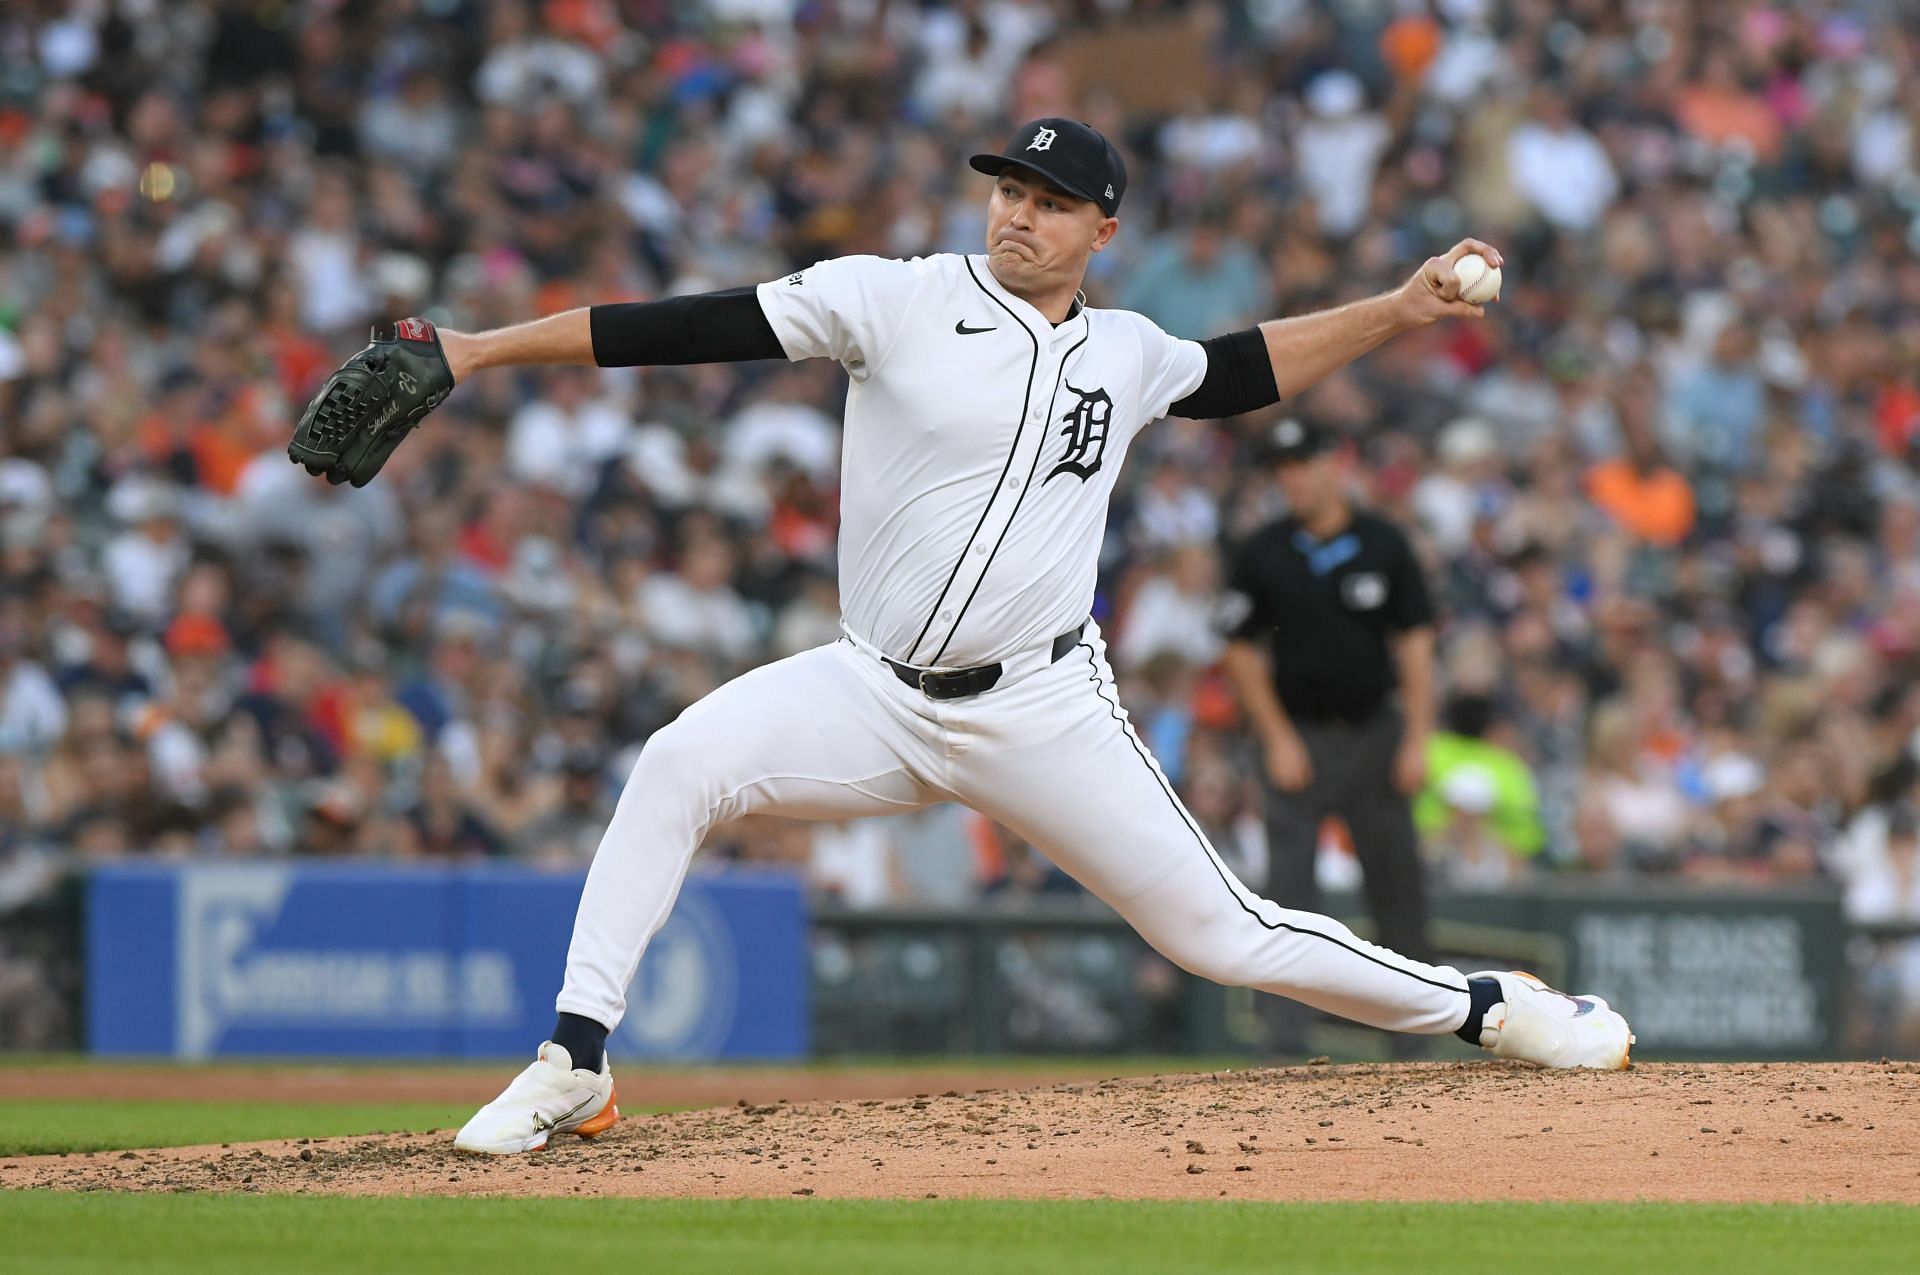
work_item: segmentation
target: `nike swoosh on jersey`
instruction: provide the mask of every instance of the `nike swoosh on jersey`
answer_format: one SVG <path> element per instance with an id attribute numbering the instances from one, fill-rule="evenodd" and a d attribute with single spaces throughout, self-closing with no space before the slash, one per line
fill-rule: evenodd
<path id="1" fill-rule="evenodd" d="M 955 332 L 961 335 L 968 335 L 994 331 L 996 328 L 992 326 L 974 328 L 968 327 L 962 319 L 956 323 Z"/>

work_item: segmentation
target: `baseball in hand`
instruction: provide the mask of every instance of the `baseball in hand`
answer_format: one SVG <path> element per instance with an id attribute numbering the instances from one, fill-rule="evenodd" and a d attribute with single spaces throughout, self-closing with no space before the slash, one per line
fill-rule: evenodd
<path id="1" fill-rule="evenodd" d="M 1497 300 L 1501 291 L 1503 277 L 1501 268 L 1490 265 L 1486 258 L 1476 253 L 1469 252 L 1461 256 L 1454 264 L 1453 268 L 1460 285 L 1459 300 L 1470 304 L 1481 305 Z"/>

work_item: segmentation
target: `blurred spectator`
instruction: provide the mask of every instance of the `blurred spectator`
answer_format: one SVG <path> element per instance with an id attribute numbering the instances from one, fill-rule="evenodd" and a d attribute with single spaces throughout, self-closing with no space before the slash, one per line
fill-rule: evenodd
<path id="1" fill-rule="evenodd" d="M 1171 655 L 1196 668 L 1211 665 L 1221 652 L 1221 642 L 1216 623 L 1214 601 L 1218 585 L 1216 559 L 1211 546 L 1190 544 L 1171 551 L 1165 572 L 1152 575 L 1133 598 L 1124 618 L 1123 635 L 1115 649 L 1116 666 L 1131 673 L 1160 655 Z"/>
<path id="2" fill-rule="evenodd" d="M 25 657 L 23 637 L 0 628 L 0 756 L 25 754 L 44 755 L 64 732 L 68 709 L 55 682 L 41 666 Z"/>
<path id="3" fill-rule="evenodd" d="M 1307 86 L 1304 97 L 1308 113 L 1296 129 L 1293 141 L 1302 182 L 1314 202 L 1321 228 L 1330 236 L 1345 237 L 1359 230 L 1371 203 L 1377 166 L 1393 139 L 1393 131 L 1383 118 L 1366 110 L 1366 88 L 1353 72 L 1337 69 L 1320 72 Z"/>
<path id="4" fill-rule="evenodd" d="M 1713 339 L 1710 354 L 1698 367 L 1676 380 L 1671 407 L 1672 433 L 1695 462 L 1723 470 L 1743 470 L 1752 466 L 1765 406 L 1763 385 L 1751 361 L 1756 347 L 1751 330 L 1740 317 L 1731 318 Z"/>
<path id="5" fill-rule="evenodd" d="M 889 834 L 891 828 L 885 820 L 860 820 L 825 824 L 813 830 L 811 854 L 807 867 L 808 884 L 820 895 L 857 908 L 881 907 L 895 900 L 897 892 L 893 868 L 895 853 Z"/>
<path id="6" fill-rule="evenodd" d="M 559 796 L 553 806 L 519 828 L 515 839 L 520 854 L 544 866 L 577 867 L 590 863 L 612 812 L 608 796 L 608 784 L 601 758 L 590 750 L 570 750 L 561 767 Z"/>
<path id="7" fill-rule="evenodd" d="M 1566 99 L 1556 87 L 1544 84 L 1535 87 L 1532 103 L 1532 118 L 1512 131 L 1506 156 L 1516 190 L 1555 228 L 1571 231 L 1593 230 L 1618 192 L 1618 180 L 1612 161 L 1601 141 L 1578 124 Z"/>
<path id="8" fill-rule="evenodd" d="M 1170 334 L 1196 340 L 1249 326 L 1268 316 L 1271 299 L 1259 258 L 1247 244 L 1229 236 L 1221 213 L 1209 212 L 1183 233 L 1164 235 L 1149 243 L 1117 292 L 1116 304 L 1145 314 Z"/>
<path id="9" fill-rule="evenodd" d="M 524 481 L 547 486 L 576 500 L 593 492 L 601 465 L 626 452 L 633 429 L 630 417 L 613 402 L 595 394 L 599 373 L 590 368 L 558 368 L 545 371 L 546 393 L 527 402 L 510 422 L 507 443 L 508 464 L 513 474 Z"/>
<path id="10" fill-rule="evenodd" d="M 1908 804 L 1863 811 L 1849 830 L 1845 846 L 1846 878 L 1845 909 L 1850 919 L 1865 922 L 1920 921 L 1920 814 Z M 1920 994 L 1920 986 L 1908 989 L 1908 995 Z"/>
<path id="11" fill-rule="evenodd" d="M 375 484 L 363 488 L 310 482 L 302 470 L 282 462 L 283 456 L 268 451 L 249 465 L 240 478 L 237 494 L 243 533 L 251 542 L 285 545 L 300 562 L 300 604 L 312 621 L 329 629 L 328 639 L 338 640 L 344 616 L 368 590 L 376 562 L 391 551 L 399 541 L 399 514 L 392 491 Z"/>
<path id="12" fill-rule="evenodd" d="M 1740 153 L 1767 164 L 1778 158 L 1782 143 L 1781 113 L 1743 83 L 1733 48 L 1711 43 L 1702 58 L 1699 77 L 1679 94 L 1675 105 L 1678 122 L 1692 135 L 1713 145 L 1737 147 Z"/>
<path id="13" fill-rule="evenodd" d="M 504 853 L 504 844 L 480 812 L 460 795 L 451 768 L 442 757 L 430 756 L 421 774 L 417 799 L 401 814 L 399 843 L 401 855 L 422 857 L 460 859 L 493 856 Z"/>
<path id="14" fill-rule="evenodd" d="M 1443 726 L 1428 741 L 1428 780 L 1415 805 L 1415 816 L 1429 860 L 1436 865 L 1440 879 L 1468 887 L 1495 888 L 1514 882 L 1525 869 L 1527 861 L 1543 852 L 1546 838 L 1534 778 L 1518 753 L 1491 738 L 1494 704 L 1484 695 L 1456 696 L 1446 707 Z"/>
<path id="15" fill-rule="evenodd" d="M 1417 482 L 1411 499 L 1424 527 L 1443 556 L 1451 560 L 1465 553 L 1472 539 L 1476 522 L 1497 509 L 1504 497 L 1503 456 L 1493 429 L 1478 418 L 1463 418 L 1450 423 L 1441 434 L 1436 452 L 1438 464 Z"/>
<path id="16" fill-rule="evenodd" d="M 938 804 L 916 812 L 872 821 L 888 826 L 892 844 L 899 850 L 893 865 L 894 901 L 900 905 L 939 908 L 962 908 L 976 901 L 981 885 L 982 870 L 974 830 L 982 820 L 975 812 L 954 804 Z"/>
<path id="17" fill-rule="evenodd" d="M 686 547 L 678 573 L 657 573 L 641 586 L 637 604 L 645 619 L 647 635 L 663 645 L 693 650 L 710 650 L 731 661 L 743 660 L 756 642 L 755 625 L 746 604 L 729 583 L 735 571 L 735 554 L 724 538 L 702 534 Z"/>
<path id="18" fill-rule="evenodd" d="M 1849 829 L 1842 849 L 1845 883 L 1844 907 L 1849 920 L 1862 923 L 1900 924 L 1920 922 L 1920 815 L 1910 803 L 1903 802 L 1864 810 Z M 1920 1031 L 1920 940 L 1907 938 L 1867 946 L 1862 981 L 1871 1048 L 1911 1049 Z"/>
<path id="19" fill-rule="evenodd" d="M 1032 42 L 1041 35 L 1050 18 L 1041 7 L 1017 4 L 942 6 L 925 17 L 919 30 L 919 47 L 923 60 L 914 94 L 915 104 L 926 119 L 953 118 L 982 122 L 996 117 L 1001 111 L 1014 70 Z"/>
<path id="20" fill-rule="evenodd" d="M 179 498 L 174 491 L 157 480 L 133 479 L 116 486 L 108 497 L 108 508 L 127 529 L 107 543 L 101 559 L 114 605 L 153 625 L 165 618 L 172 604 L 175 585 L 187 565 L 189 550 L 179 526 Z"/>
<path id="21" fill-rule="evenodd" d="M 1622 422 L 1626 445 L 1623 455 L 1594 467 L 1587 480 L 1588 494 L 1595 506 L 1625 531 L 1651 544 L 1666 548 L 1677 546 L 1692 530 L 1696 514 L 1692 488 L 1684 475 L 1668 465 L 1651 433 L 1635 422 Z"/>
<path id="22" fill-rule="evenodd" d="M 1582 801 L 1590 811 L 1595 836 L 1611 847 L 1603 862 L 1621 860 L 1639 869 L 1667 870 L 1676 866 L 1690 822 L 1686 802 L 1666 766 L 1642 750 L 1628 706 L 1613 702 L 1595 713 L 1590 729 L 1589 760 Z"/>

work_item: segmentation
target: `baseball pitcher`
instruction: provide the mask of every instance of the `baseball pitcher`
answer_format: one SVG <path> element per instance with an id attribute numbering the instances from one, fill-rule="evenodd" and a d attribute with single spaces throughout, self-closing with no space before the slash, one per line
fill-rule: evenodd
<path id="1" fill-rule="evenodd" d="M 497 331 L 463 335 L 411 318 L 384 330 L 329 381 L 300 421 L 289 456 L 332 482 L 367 483 L 407 433 L 460 382 L 490 367 L 535 364 L 625 366 L 830 357 L 847 371 L 839 564 L 843 635 L 838 642 L 755 669 L 709 695 L 647 741 L 596 853 L 577 913 L 552 1035 L 528 1067 L 456 1135 L 459 1149 L 499 1155 L 541 1148 L 555 1132 L 595 1136 L 619 1118 L 605 1044 L 649 941 L 668 916 L 694 852 L 714 824 L 752 813 L 835 820 L 958 801 L 1009 827 L 1111 906 L 1169 959 L 1203 977 L 1285 996 L 1372 1026 L 1426 1035 L 1453 1032 L 1499 1056 L 1559 1067 L 1624 1068 L 1632 1038 L 1625 1020 L 1598 998 L 1567 996 L 1520 972 L 1461 973 L 1366 943 L 1338 922 L 1255 896 L 1223 864 L 1126 718 L 1099 628 L 1089 618 L 1109 497 L 1133 437 L 1164 415 L 1217 419 L 1256 410 L 1302 390 L 1401 332 L 1484 310 L 1462 300 L 1452 262 L 1472 251 L 1498 265 L 1498 252 L 1471 239 L 1428 261 L 1399 289 L 1349 305 L 1196 342 L 1173 339 L 1137 313 L 1087 308 L 1079 290 L 1091 256 L 1112 243 L 1128 177 L 1115 147 L 1087 124 L 1051 117 L 1022 126 L 1002 153 L 974 155 L 970 166 L 991 178 L 985 253 L 899 260 L 841 257 L 753 288 L 577 310 Z"/>

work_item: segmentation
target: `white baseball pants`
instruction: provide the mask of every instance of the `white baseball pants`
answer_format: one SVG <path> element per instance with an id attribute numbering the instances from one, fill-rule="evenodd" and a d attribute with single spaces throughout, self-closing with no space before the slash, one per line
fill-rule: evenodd
<path id="1" fill-rule="evenodd" d="M 831 820 L 902 811 L 945 800 L 962 803 L 1010 828 L 1113 908 L 1165 957 L 1201 977 L 1278 994 L 1375 1027 L 1425 1034 L 1452 1033 L 1464 1023 L 1469 1007 L 1466 976 L 1453 968 L 1428 965 L 1363 941 L 1336 920 L 1262 900 L 1238 881 L 1212 849 L 1127 721 L 1097 626 L 1089 625 L 1080 643 L 1064 657 L 967 699 L 935 701 L 903 683 L 872 653 L 845 639 L 748 672 L 702 699 L 646 743 L 595 856 L 578 911 L 557 1008 L 617 1027 L 642 953 L 669 914 L 691 859 L 712 825 L 750 813 Z"/>

